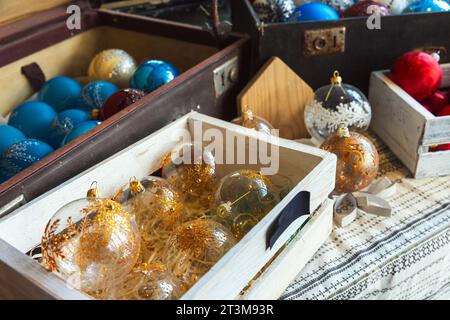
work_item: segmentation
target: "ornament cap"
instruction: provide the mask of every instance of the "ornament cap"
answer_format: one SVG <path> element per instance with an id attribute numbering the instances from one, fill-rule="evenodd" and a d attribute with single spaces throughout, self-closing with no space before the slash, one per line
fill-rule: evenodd
<path id="1" fill-rule="evenodd" d="M 135 177 L 134 176 L 131 180 L 130 178 L 130 191 L 135 194 L 142 193 L 144 190 L 144 188 L 141 182 Z"/>
<path id="2" fill-rule="evenodd" d="M 333 72 L 333 75 L 330 80 L 332 85 L 341 85 L 342 83 L 342 77 L 340 76 L 338 71 L 337 70 Z"/>
<path id="3" fill-rule="evenodd" d="M 340 126 L 337 131 L 337 133 L 336 133 L 339 138 L 345 138 L 350 136 L 350 134 L 348 128 L 345 126 Z"/>
<path id="4" fill-rule="evenodd" d="M 252 111 L 246 107 L 244 111 L 243 112 L 243 113 L 242 117 L 244 121 L 251 120 L 253 120 L 254 116 Z"/>
<path id="5" fill-rule="evenodd" d="M 98 186 L 98 184 L 95 180 L 91 185 L 89 190 L 87 192 L 87 198 L 99 198 L 100 194 Z"/>

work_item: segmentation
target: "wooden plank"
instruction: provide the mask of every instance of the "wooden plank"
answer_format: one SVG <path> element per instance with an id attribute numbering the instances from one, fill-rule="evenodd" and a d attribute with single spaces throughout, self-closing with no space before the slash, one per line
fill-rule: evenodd
<path id="1" fill-rule="evenodd" d="M 70 288 L 66 283 L 54 274 L 46 271 L 38 263 L 12 247 L 0 238 L 0 299 L 53 299 L 76 300 L 82 300 L 89 299 L 89 297 L 78 291 Z"/>
<path id="2" fill-rule="evenodd" d="M 314 214 L 311 221 L 308 222 L 299 233 L 281 252 L 270 264 L 260 276 L 254 281 L 249 289 L 239 298 L 248 300 L 269 299 L 277 299 L 307 263 L 331 233 L 333 222 L 333 200 L 327 200 Z"/>
<path id="3" fill-rule="evenodd" d="M 275 128 L 280 130 L 280 136 L 284 138 L 293 139 L 305 138 L 309 137 L 304 121 L 304 110 L 305 104 L 313 97 L 313 91 L 309 85 L 305 82 L 291 69 L 280 59 L 276 57 L 272 57 L 261 69 L 255 77 L 248 84 L 238 97 L 238 107 L 241 111 L 246 107 L 256 115 L 268 120 Z"/>
<path id="4" fill-rule="evenodd" d="M 386 76 L 386 71 L 372 72 L 370 83 L 369 99 L 372 109 L 372 115 L 371 127 L 375 132 L 388 146 L 392 151 L 404 164 L 410 171 L 415 172 L 417 163 L 419 145 L 422 139 L 425 128 L 426 120 L 434 117 L 414 99 Z"/>
<path id="5" fill-rule="evenodd" d="M 29 15 L 46 10 L 59 6 L 70 3 L 70 0 L 38 0 L 40 1 L 32 0 L 24 0 L 16 1 L 4 0 L 0 0 L 0 25 L 8 23 L 12 21 L 17 20 Z"/>
<path id="6" fill-rule="evenodd" d="M 450 175 L 450 151 L 442 151 L 438 152 L 431 152 L 420 155 L 418 160 L 417 169 L 414 177 L 418 179 L 425 178 Z"/>
<path id="7" fill-rule="evenodd" d="M 450 116 L 443 117 L 436 117 L 427 121 L 425 128 L 423 140 L 421 144 L 423 146 L 429 146 L 435 144 L 443 144 L 450 143 Z"/>

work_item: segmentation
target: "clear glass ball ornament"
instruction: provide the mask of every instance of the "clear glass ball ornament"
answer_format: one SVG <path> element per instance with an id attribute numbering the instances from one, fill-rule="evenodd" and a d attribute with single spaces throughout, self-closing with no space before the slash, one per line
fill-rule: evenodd
<path id="1" fill-rule="evenodd" d="M 240 117 L 233 119 L 231 122 L 238 125 L 260 132 L 267 134 L 271 134 L 271 130 L 275 128 L 266 120 L 260 117 L 254 115 L 252 111 L 248 110 L 245 110 Z"/>
<path id="2" fill-rule="evenodd" d="M 187 289 L 193 285 L 217 262 L 225 255 L 228 250 L 234 246 L 236 242 L 234 237 L 230 231 L 223 225 L 211 219 L 197 219 L 185 223 L 176 228 L 172 235 L 167 242 L 165 255 L 163 260 L 168 269 L 183 282 Z"/>
<path id="3" fill-rule="evenodd" d="M 212 203 L 214 193 L 216 186 L 216 166 L 215 159 L 211 151 L 204 149 L 200 143 L 192 142 L 178 144 L 163 160 L 162 167 L 162 176 L 173 186 L 174 190 L 178 192 L 186 206 L 192 208 L 196 207 L 200 209 L 209 209 Z"/>
<path id="4" fill-rule="evenodd" d="M 306 104 L 304 114 L 306 127 L 308 131 L 317 144 L 321 143 L 329 136 L 335 134 L 340 126 L 346 126 L 350 131 L 365 132 L 369 127 L 372 115 L 370 104 L 364 94 L 354 86 L 342 83 L 342 79 L 336 70 L 331 79 L 331 84 L 322 87 L 315 91 L 313 98 Z"/>
<path id="5" fill-rule="evenodd" d="M 219 221 L 230 228 L 237 239 L 241 239 L 246 234 L 280 201 L 279 196 L 270 178 L 262 175 L 259 171 L 243 169 L 229 174 L 222 179 L 217 190 L 215 198 L 215 208 L 214 212 Z"/>
<path id="6" fill-rule="evenodd" d="M 43 259 L 43 265 L 50 271 L 54 271 L 75 288 L 87 293 L 94 293 L 98 290 L 102 290 L 119 282 L 130 272 L 138 257 L 140 248 L 140 238 L 134 215 L 127 212 L 121 204 L 111 200 L 92 197 L 72 201 L 57 211 L 49 221 L 45 229 L 41 244 Z"/>

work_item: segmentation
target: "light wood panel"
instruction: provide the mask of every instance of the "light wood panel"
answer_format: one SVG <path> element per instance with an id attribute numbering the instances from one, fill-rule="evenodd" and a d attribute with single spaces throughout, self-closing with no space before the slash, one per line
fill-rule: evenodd
<path id="1" fill-rule="evenodd" d="M 0 0 L 0 25 L 5 24 L 32 14 L 52 8 L 62 5 L 68 4 L 72 1 L 68 0 L 8 0 Z"/>
<path id="2" fill-rule="evenodd" d="M 291 69 L 280 59 L 276 57 L 272 57 L 262 68 L 241 93 L 238 97 L 238 106 L 242 112 L 246 107 L 256 115 L 268 120 L 275 128 L 280 130 L 280 136 L 284 138 L 293 139 L 308 138 L 309 134 L 306 129 L 304 121 L 304 110 L 305 104 L 313 97 L 313 91 L 309 85 L 305 82 Z"/>

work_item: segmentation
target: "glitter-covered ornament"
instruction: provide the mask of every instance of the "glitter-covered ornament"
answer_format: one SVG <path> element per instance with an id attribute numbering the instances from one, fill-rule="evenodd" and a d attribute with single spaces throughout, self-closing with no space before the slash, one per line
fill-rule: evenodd
<path id="1" fill-rule="evenodd" d="M 259 171 L 244 169 L 231 173 L 223 178 L 220 183 L 215 198 L 215 208 L 213 212 L 219 220 L 230 228 L 237 239 L 241 239 L 246 234 L 279 202 L 279 197 L 276 192 L 272 182 L 269 177 L 262 175 Z"/>
<path id="2" fill-rule="evenodd" d="M 83 88 L 81 93 L 83 105 L 89 109 L 84 111 L 93 112 L 91 111 L 95 110 L 99 111 L 102 106 L 107 99 L 119 90 L 117 86 L 109 82 L 103 81 L 96 81 L 88 84 Z"/>
<path id="3" fill-rule="evenodd" d="M 76 81 L 70 78 L 63 76 L 57 76 L 45 82 L 41 88 L 39 94 L 39 99 L 54 108 L 56 112 L 61 112 L 67 109 L 72 108 L 76 108 L 81 92 L 82 88 L 80 84 Z"/>
<path id="4" fill-rule="evenodd" d="M 0 125 L 0 155 L 9 147 L 13 144 L 22 140 L 26 139 L 26 136 L 19 130 L 14 127 L 7 125 Z"/>
<path id="5" fill-rule="evenodd" d="M 266 23 L 273 23 L 284 22 L 288 21 L 295 9 L 295 3 L 291 0 L 254 0 L 252 3 L 255 11 L 258 15 L 260 20 Z"/>
<path id="6" fill-rule="evenodd" d="M 368 186 L 376 177 L 378 171 L 379 161 L 379 156 L 376 148 L 372 142 L 366 137 L 356 132 L 349 132 L 347 128 L 342 125 L 337 133 L 327 138 L 321 146 L 321 149 L 333 153 L 337 156 L 336 185 L 335 192 L 339 194 L 350 193 L 361 190 Z"/>
<path id="7" fill-rule="evenodd" d="M 29 138 L 37 139 L 43 141 L 47 141 L 49 137 L 49 128 L 57 114 L 53 108 L 44 102 L 36 101 L 28 101 L 18 106 L 11 114 L 8 121 L 8 124 L 18 129 L 22 132 Z"/>
<path id="8" fill-rule="evenodd" d="M 76 109 L 68 109 L 58 114 L 50 126 L 49 131 L 49 144 L 53 146 L 55 149 L 61 147 L 62 142 L 67 135 L 79 124 L 83 122 L 91 120 L 91 115 L 84 111 Z"/>
<path id="9" fill-rule="evenodd" d="M 143 90 L 144 92 L 149 93 L 170 82 L 176 78 L 180 74 L 178 70 L 175 69 L 175 67 L 164 61 L 158 60 L 148 60 L 138 66 L 138 67 L 131 79 L 130 83 L 130 87 L 137 89 Z"/>
<path id="10" fill-rule="evenodd" d="M 62 142 L 62 146 L 67 144 L 72 141 L 83 135 L 96 127 L 102 123 L 100 121 L 90 120 L 92 121 L 88 121 L 82 122 L 76 125 L 70 133 L 66 135 Z"/>
<path id="11" fill-rule="evenodd" d="M 133 214 L 126 211 L 124 207 L 115 201 L 93 197 L 88 197 L 71 202 L 60 209 L 49 221 L 45 228 L 41 243 L 43 261 L 43 265 L 47 270 L 55 272 L 72 286 L 88 294 L 95 293 L 99 290 L 105 289 L 118 283 L 129 273 L 136 262 L 139 252 L 139 235 Z"/>
<path id="12" fill-rule="evenodd" d="M 366 97 L 360 90 L 353 86 L 342 83 L 342 79 L 336 70 L 331 79 L 331 84 L 319 88 L 314 94 L 313 98 L 306 105 L 304 113 L 307 130 L 316 142 L 320 143 L 327 137 L 335 133 L 341 124 L 353 131 L 366 131 L 370 124 L 372 114 L 370 105 Z"/>
<path id="13" fill-rule="evenodd" d="M 343 12 L 342 15 L 344 17 L 371 16 L 375 14 L 381 16 L 386 16 L 390 15 L 389 9 L 384 5 L 372 0 L 364 0 L 355 4 Z"/>
<path id="14" fill-rule="evenodd" d="M 101 80 L 110 82 L 121 88 L 128 88 L 129 82 L 137 67 L 136 62 L 133 57 L 123 50 L 119 49 L 108 49 L 99 53 L 91 60 L 88 71 L 88 76 L 90 81 L 97 81 Z"/>
<path id="15" fill-rule="evenodd" d="M 189 288 L 193 285 L 218 261 L 236 243 L 234 237 L 226 227 L 219 223 L 209 219 L 198 219 L 183 224 L 176 229 L 168 240 L 164 257 L 164 261 L 168 268 L 176 276 Z"/>
<path id="16" fill-rule="evenodd" d="M 271 134 L 271 130 L 274 129 L 272 125 L 266 120 L 260 117 L 256 116 L 249 110 L 245 110 L 240 117 L 236 118 L 232 120 L 232 123 L 240 125 L 247 128 L 252 129 L 256 131 L 268 134 Z"/>
<path id="17" fill-rule="evenodd" d="M 388 8 L 391 13 L 392 14 L 397 15 L 402 13 L 404 9 L 408 6 L 411 1 L 412 0 L 375 0 L 379 3 L 382 4 Z"/>
<path id="18" fill-rule="evenodd" d="M 412 51 L 403 55 L 396 60 L 391 69 L 390 78 L 398 85 L 410 95 L 417 100 L 427 99 L 440 87 L 442 79 L 442 69 L 435 57 L 427 53 L 418 51 Z"/>
<path id="19" fill-rule="evenodd" d="M 301 5 L 295 9 L 289 21 L 303 22 L 304 21 L 318 21 L 331 20 L 335 20 L 339 19 L 339 15 L 337 11 L 330 6 L 326 4 L 319 2 L 306 2 Z"/>
<path id="20" fill-rule="evenodd" d="M 216 186 L 216 176 L 215 159 L 211 152 L 202 148 L 201 144 L 192 143 L 183 143 L 178 145 L 163 159 L 162 168 L 162 174 L 182 197 L 185 204 L 191 207 L 196 207 L 205 209 L 209 209 L 213 201 L 213 197 Z"/>
<path id="21" fill-rule="evenodd" d="M 39 161 L 54 151 L 52 147 L 41 141 L 34 139 L 25 139 L 13 144 L 3 152 L 1 159 L 0 166 L 2 171 L 2 175 L 7 178 L 10 178 Z"/>
<path id="22" fill-rule="evenodd" d="M 130 105 L 136 102 L 145 96 L 145 94 L 142 90 L 136 89 L 127 88 L 119 91 L 110 96 L 105 102 L 102 106 L 100 112 L 100 119 L 105 120 L 110 117 L 124 109 Z"/>
<path id="23" fill-rule="evenodd" d="M 450 5 L 447 1 L 443 0 L 420 0 L 410 4 L 404 9 L 402 13 L 404 14 L 411 13 L 419 13 L 440 12 L 446 12 L 450 11 Z"/>

